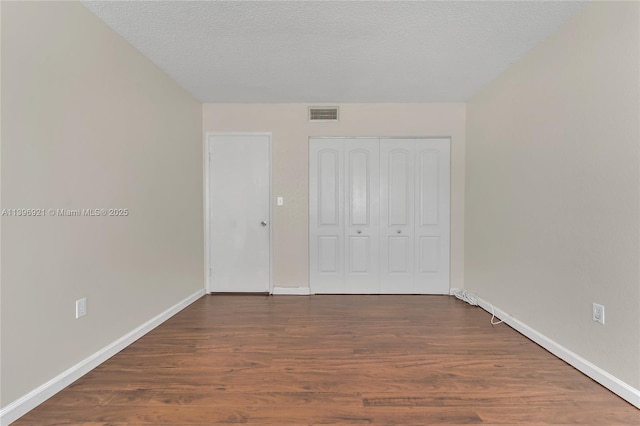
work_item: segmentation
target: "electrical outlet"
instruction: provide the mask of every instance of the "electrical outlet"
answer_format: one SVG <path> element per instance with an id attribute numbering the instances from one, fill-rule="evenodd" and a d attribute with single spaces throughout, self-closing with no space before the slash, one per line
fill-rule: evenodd
<path id="1" fill-rule="evenodd" d="M 86 298 L 81 298 L 83 299 L 76 300 L 75 306 L 76 308 L 76 319 L 78 319 L 81 317 L 85 316 L 87 313 L 87 302 Z"/>
<path id="2" fill-rule="evenodd" d="M 603 325 L 605 324 L 605 307 L 602 305 L 595 303 L 593 303 L 593 311 L 592 309 L 593 317 L 593 321 L 597 322 Z"/>

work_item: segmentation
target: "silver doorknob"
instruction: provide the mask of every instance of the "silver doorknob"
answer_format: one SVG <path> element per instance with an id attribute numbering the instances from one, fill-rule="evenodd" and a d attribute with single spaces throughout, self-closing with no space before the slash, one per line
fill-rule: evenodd
<path id="1" fill-rule="evenodd" d="M 260 225 L 264 227 L 267 226 L 267 222 L 265 221 L 263 221 L 259 224 L 262 224 Z"/>
<path id="2" fill-rule="evenodd" d="M 357 233 L 360 234 L 363 232 L 361 230 L 357 230 Z"/>
<path id="3" fill-rule="evenodd" d="M 400 234 L 401 234 L 401 230 L 397 230 L 397 233 Z"/>

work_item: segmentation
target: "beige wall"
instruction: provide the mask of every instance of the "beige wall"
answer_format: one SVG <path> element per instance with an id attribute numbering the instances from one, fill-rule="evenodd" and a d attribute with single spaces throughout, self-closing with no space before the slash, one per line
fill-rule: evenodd
<path id="1" fill-rule="evenodd" d="M 286 204 L 280 208 L 274 205 L 273 252 L 273 276 L 274 286 L 285 287 L 309 287 L 308 232 L 308 137 L 313 136 L 448 136 L 452 138 L 451 259 L 451 287 L 463 287 L 464 241 L 465 123 L 465 105 L 459 103 L 447 104 L 340 104 L 340 122 L 308 123 L 306 104 L 205 104 L 203 110 L 203 131 L 230 132 L 272 132 L 273 197 L 283 196 Z"/>
<path id="2" fill-rule="evenodd" d="M 639 3 L 595 2 L 476 96 L 467 105 L 467 173 L 465 267 L 466 287 L 504 311 L 635 388 L 640 389 L 640 260 L 639 151 L 640 132 Z M 591 320 L 592 301 L 606 306 L 606 326 L 599 325 Z"/>
<path id="3" fill-rule="evenodd" d="M 2 155 L 1 172 L 2 208 L 128 208 L 131 214 L 127 218 L 63 217 L 2 217 L 1 402 L 3 407 L 49 380 L 200 289 L 204 282 L 203 264 L 201 104 L 188 95 L 156 67 L 78 3 L 2 2 Z M 88 297 L 88 315 L 78 321 L 74 317 L 74 300 Z"/>

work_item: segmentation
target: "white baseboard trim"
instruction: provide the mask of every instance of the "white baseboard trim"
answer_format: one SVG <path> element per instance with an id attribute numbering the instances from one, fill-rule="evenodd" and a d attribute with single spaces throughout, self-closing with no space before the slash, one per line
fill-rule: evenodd
<path id="1" fill-rule="evenodd" d="M 493 309 L 495 316 L 520 333 L 591 378 L 636 407 L 640 409 L 640 390 L 636 389 L 599 367 L 566 348 L 498 308 L 494 306 Z M 492 305 L 486 301 L 474 294 L 480 307 L 489 313 L 492 313 Z M 451 289 L 452 294 L 459 289 Z"/>
<path id="2" fill-rule="evenodd" d="M 4 407 L 0 411 L 0 426 L 7 426 L 63 389 L 149 332 L 174 315 L 194 302 L 205 294 L 205 290 L 201 289 L 166 310 L 85 359 L 42 385 Z"/>
<path id="3" fill-rule="evenodd" d="M 274 287 L 272 293 L 274 295 L 310 295 L 311 293 L 309 287 Z"/>

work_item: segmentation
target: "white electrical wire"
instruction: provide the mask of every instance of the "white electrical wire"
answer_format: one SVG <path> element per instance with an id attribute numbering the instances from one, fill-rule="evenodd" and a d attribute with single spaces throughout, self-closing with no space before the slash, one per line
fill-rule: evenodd
<path id="1" fill-rule="evenodd" d="M 504 320 L 501 320 L 497 322 L 494 322 L 495 315 L 494 310 L 493 304 L 492 306 L 491 304 L 492 313 L 492 317 L 490 321 L 492 325 L 496 325 L 500 324 L 504 322 Z"/>
<path id="2" fill-rule="evenodd" d="M 454 296 L 459 299 L 473 306 L 478 306 L 478 301 L 474 294 L 466 290 L 458 290 L 454 292 Z"/>
<path id="3" fill-rule="evenodd" d="M 479 306 L 479 302 L 475 294 L 466 290 L 457 290 L 452 294 L 457 298 L 473 306 Z M 491 307 L 492 317 L 490 321 L 491 325 L 496 325 L 500 324 L 504 322 L 504 320 L 502 320 L 495 322 L 495 312 L 493 304 L 489 304 Z"/>

